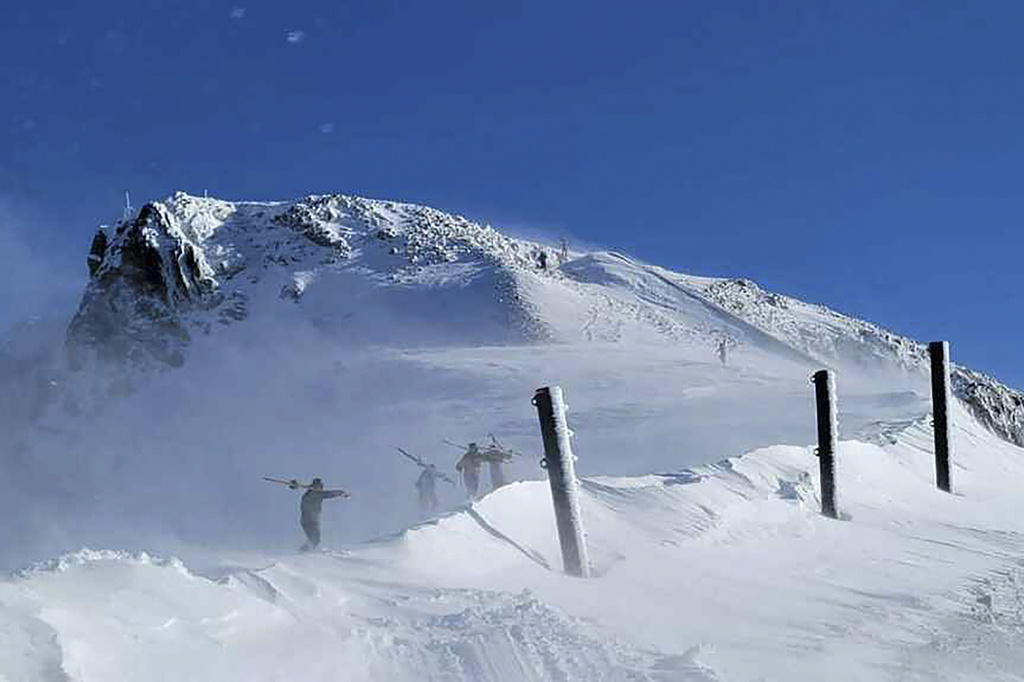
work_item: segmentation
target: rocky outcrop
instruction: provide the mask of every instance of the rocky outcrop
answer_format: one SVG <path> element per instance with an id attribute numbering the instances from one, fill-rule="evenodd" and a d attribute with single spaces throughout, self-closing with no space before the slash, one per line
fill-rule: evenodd
<path id="1" fill-rule="evenodd" d="M 180 366 L 192 336 L 247 318 L 250 304 L 266 303 L 266 292 L 257 291 L 260 282 L 277 282 L 274 297 L 293 304 L 303 303 L 305 293 L 329 270 L 349 267 L 387 286 L 412 287 L 426 267 L 469 262 L 495 273 L 495 302 L 507 312 L 510 326 L 529 338 L 542 338 L 545 334 L 518 292 L 517 270 L 535 269 L 535 256 L 528 245 L 467 219 L 425 207 L 339 195 L 312 196 L 293 202 L 235 203 L 180 194 L 145 205 L 134 218 L 120 222 L 112 236 L 101 229 L 92 241 L 88 257 L 90 280 L 67 334 L 66 348 L 71 368 L 80 368 L 94 360 L 125 366 Z"/>
<path id="2" fill-rule="evenodd" d="M 951 370 L 951 382 L 954 395 L 964 403 L 978 420 L 990 430 L 1002 438 L 1024 448 L 1024 394 L 1005 385 L 986 375 L 958 366 Z"/>
<path id="3" fill-rule="evenodd" d="M 91 277 L 78 310 L 68 328 L 66 347 L 71 368 L 80 368 L 92 358 L 110 362 L 145 363 L 152 360 L 175 367 L 183 362 L 183 349 L 190 337 L 183 316 L 184 309 L 212 301 L 216 291 L 215 282 L 204 274 L 200 266 L 196 248 L 176 226 L 172 216 L 160 204 L 146 204 L 134 219 L 119 224 L 115 236 L 109 240 L 102 231 L 94 238 L 88 261 Z"/>

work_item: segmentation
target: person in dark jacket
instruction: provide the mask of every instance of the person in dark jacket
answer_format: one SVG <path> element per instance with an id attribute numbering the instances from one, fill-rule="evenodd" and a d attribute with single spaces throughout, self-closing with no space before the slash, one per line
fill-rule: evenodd
<path id="1" fill-rule="evenodd" d="M 481 467 L 484 460 L 483 456 L 476 442 L 470 442 L 462 458 L 456 463 L 456 470 L 461 474 L 468 498 L 474 501 L 478 496 Z"/>
<path id="2" fill-rule="evenodd" d="M 289 482 L 289 487 L 294 490 L 301 488 L 306 488 L 306 492 L 302 496 L 300 504 L 300 524 L 307 538 L 307 542 L 301 547 L 301 551 L 309 551 L 318 547 L 321 540 L 320 518 L 323 500 L 338 497 L 350 497 L 349 493 L 343 490 L 325 490 L 322 479 L 316 478 L 307 486 L 300 484 L 294 479 Z"/>
<path id="3" fill-rule="evenodd" d="M 433 464 L 427 464 L 423 469 L 421 474 L 417 480 L 415 485 L 419 494 L 419 503 L 421 511 L 425 513 L 430 513 L 435 511 L 438 505 L 438 499 L 436 491 L 436 481 L 440 477 L 440 473 Z"/>

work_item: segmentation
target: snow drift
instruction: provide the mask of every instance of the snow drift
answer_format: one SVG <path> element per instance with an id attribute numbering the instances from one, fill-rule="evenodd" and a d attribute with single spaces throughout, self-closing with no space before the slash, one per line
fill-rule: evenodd
<path id="1" fill-rule="evenodd" d="M 284 202 L 231 202 L 176 194 L 96 235 L 88 257 L 90 281 L 70 325 L 25 325 L 0 348 L 0 394 L 7 410 L 0 450 L 0 564 L 23 569 L 0 582 L 0 680 L 227 679 L 670 680 L 817 679 L 825 666 L 839 679 L 1004 679 L 1020 672 L 1019 507 L 1013 483 L 1023 467 L 1024 411 L 1020 394 L 982 375 L 957 367 L 955 496 L 933 490 L 925 346 L 872 325 L 735 280 L 682 275 L 611 252 L 565 252 L 425 207 L 335 195 Z M 581 582 L 561 576 L 549 500 L 541 476 L 533 389 L 551 383 L 565 387 L 576 441 L 595 579 Z M 511 465 L 514 483 L 468 508 L 455 488 L 443 487 L 444 515 L 425 520 L 414 507 L 414 467 L 393 449 L 400 445 L 447 469 L 457 455 L 440 440 L 471 441 L 491 432 L 524 454 Z M 850 522 L 819 517 L 810 372 L 823 365 L 839 370 L 841 502 Z M 352 500 L 325 509 L 325 555 L 296 556 L 296 498 L 259 478 L 268 475 L 324 478 L 354 492 Z M 723 341 L 730 347 L 725 365 L 714 354 Z"/>
<path id="2" fill-rule="evenodd" d="M 874 444 L 844 441 L 839 451 L 845 523 L 819 516 L 815 459 L 808 447 L 775 447 L 669 475 L 584 479 L 582 504 L 596 577 L 584 581 L 561 575 L 547 486 L 537 481 L 513 484 L 475 505 L 381 541 L 317 555 L 267 552 L 225 553 L 194 549 L 183 560 L 120 552 L 84 550 L 25 570 L 0 584 L 0 678 L 23 680 L 189 679 L 436 680 L 818 680 L 826 668 L 834 679 L 1013 679 L 1024 666 L 1020 553 L 1024 548 L 1019 501 L 1007 481 L 1024 475 L 1021 450 L 993 437 L 965 412 L 957 411 L 956 497 L 935 491 L 932 481 L 929 427 L 920 419 Z"/>

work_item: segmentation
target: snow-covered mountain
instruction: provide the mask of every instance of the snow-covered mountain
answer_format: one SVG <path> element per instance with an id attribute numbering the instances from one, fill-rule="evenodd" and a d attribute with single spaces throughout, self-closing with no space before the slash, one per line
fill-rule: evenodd
<path id="1" fill-rule="evenodd" d="M 694 277 L 640 263 L 614 252 L 562 253 L 548 246 L 508 237 L 489 227 L 423 206 L 337 195 L 309 197 L 295 202 L 235 203 L 181 194 L 145 205 L 133 219 L 119 222 L 113 235 L 98 231 L 89 254 L 90 282 L 68 331 L 67 346 L 71 367 L 78 368 L 97 358 L 109 364 L 142 367 L 182 365 L 194 336 L 215 334 L 219 327 L 243 323 L 253 311 L 264 314 L 288 304 L 303 307 L 306 319 L 345 345 L 430 346 L 592 341 L 686 344 L 715 348 L 722 337 L 795 360 L 865 371 L 922 373 L 928 365 L 923 344 L 825 308 L 766 291 L 749 280 Z M 989 377 L 958 367 L 954 372 L 954 390 L 986 426 L 1014 443 L 1024 444 L 1024 396 Z"/>
<path id="2" fill-rule="evenodd" d="M 1024 545 L 1015 480 L 1024 470 L 1023 396 L 988 377 L 958 367 L 953 497 L 933 490 L 925 347 L 916 341 L 740 280 L 687 276 L 610 252 L 585 252 L 514 238 L 461 217 L 414 205 L 333 195 L 283 202 L 233 202 L 176 194 L 97 234 L 87 258 L 91 278 L 73 320 L 23 324 L 0 348 L 0 519 L 0 564 L 28 568 L 0 580 L 0 680 L 214 679 L 493 680 L 818 680 L 826 667 L 838 679 L 1010 679 L 1024 670 L 1019 557 Z M 580 581 L 561 576 L 550 504 L 542 477 L 533 389 L 559 383 L 567 392 L 595 579 Z M 455 486 L 441 489 L 444 513 L 425 519 L 414 505 L 415 467 L 394 450 L 400 445 L 449 470 L 459 454 L 441 442 L 485 439 L 490 432 L 524 454 L 509 466 L 515 483 L 468 506 Z M 820 518 L 809 371 L 825 365 L 839 370 L 840 500 L 849 523 Z M 296 556 L 296 497 L 263 476 L 323 478 L 353 492 L 351 501 L 325 504 L 325 555 Z M 726 365 L 715 354 L 723 340 L 729 348 Z"/>
<path id="3" fill-rule="evenodd" d="M 321 325 L 338 325 L 340 336 L 366 343 L 395 342 L 382 318 L 405 318 L 409 336 L 396 342 L 417 345 L 458 338 L 468 343 L 524 340 L 537 335 L 519 292 L 518 273 L 538 259 L 538 249 L 451 215 L 423 207 L 340 196 L 312 197 L 292 203 L 232 203 L 178 194 L 168 200 L 145 205 L 133 220 L 119 223 L 113 236 L 98 232 L 89 256 L 92 279 L 68 333 L 68 350 L 76 367 L 92 353 L 106 360 L 181 365 L 189 341 L 195 334 L 209 334 L 216 326 L 244 321 L 256 307 L 285 304 L 305 304 Z M 435 314 L 453 303 L 460 314 Z"/>
<path id="4" fill-rule="evenodd" d="M 856 405 L 874 392 L 913 390 L 926 396 L 926 353 L 922 344 L 822 307 L 765 291 L 751 281 L 683 275 L 612 252 L 582 252 L 510 237 L 488 226 L 426 207 L 340 195 L 314 196 L 288 202 L 232 202 L 180 194 L 144 205 L 136 214 L 96 233 L 87 260 L 91 277 L 59 353 L 60 333 L 53 322 L 24 325 L 0 349 L 0 397 L 6 406 L 0 438 L 8 480 L 36 482 L 91 513 L 97 488 L 145 474 L 189 490 L 179 498 L 193 501 L 199 469 L 217 470 L 205 449 L 219 441 L 219 464 L 235 476 L 280 468 L 278 451 L 297 451 L 292 462 L 323 471 L 329 438 L 372 453 L 434 433 L 422 446 L 433 450 L 441 436 L 475 438 L 498 428 L 525 449 L 535 448 L 533 422 L 516 407 L 540 383 L 562 383 L 592 410 L 578 416 L 601 441 L 593 453 L 601 473 L 636 474 L 679 468 L 778 442 L 801 442 L 813 436 L 804 417 L 744 404 L 777 388 L 754 377 L 710 377 L 692 363 L 716 363 L 715 350 L 724 339 L 736 363 L 801 382 L 811 368 L 838 367 L 848 406 L 859 413 L 845 422 L 855 434 L 871 432 L 871 412 Z M 1011 443 L 1024 444 L 1024 405 L 1020 394 L 983 375 L 956 367 L 953 386 L 980 422 Z M 641 438 L 651 446 L 624 459 L 636 414 L 598 402 L 655 403 Z M 652 416 L 674 410 L 682 399 L 703 419 L 684 438 Z M 365 534 L 401 526 L 411 514 L 388 509 Z M 724 406 L 753 414 L 742 431 L 729 428 Z M 703 401 L 679 387 L 693 382 L 716 387 Z M 375 486 L 390 493 L 391 468 L 380 465 Z M 191 507 L 208 508 L 217 492 L 204 476 L 205 502 Z M 407 407 L 411 413 L 398 425 L 383 415 Z M 650 383 L 658 377 L 675 384 L 654 391 Z M 687 450 L 683 457 L 656 455 L 681 446 Z M 253 453 L 267 448 L 265 464 Z M 111 502 L 114 517 L 126 514 Z"/>

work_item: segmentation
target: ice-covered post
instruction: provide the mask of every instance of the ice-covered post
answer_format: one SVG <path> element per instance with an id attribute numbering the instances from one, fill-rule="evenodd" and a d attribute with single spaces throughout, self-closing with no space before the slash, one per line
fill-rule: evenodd
<path id="1" fill-rule="evenodd" d="M 537 388 L 532 402 L 537 407 L 544 447 L 545 456 L 540 464 L 548 473 L 565 573 L 579 577 L 588 577 L 590 571 L 580 510 L 578 481 L 576 476 L 568 426 L 565 417 L 566 408 L 560 386 Z"/>
<path id="2" fill-rule="evenodd" d="M 948 407 L 950 400 L 950 371 L 948 342 L 931 342 L 928 346 L 931 364 L 931 375 L 936 472 L 937 487 L 946 492 L 951 492 L 950 464 L 952 439 L 951 426 L 948 413 Z"/>
<path id="3" fill-rule="evenodd" d="M 835 396 L 835 379 L 832 370 L 820 370 L 813 375 L 813 382 L 815 386 L 817 417 L 818 442 L 817 455 L 819 459 L 821 492 L 822 514 L 834 519 L 839 517 L 837 501 L 836 471 L 837 415 Z"/>

